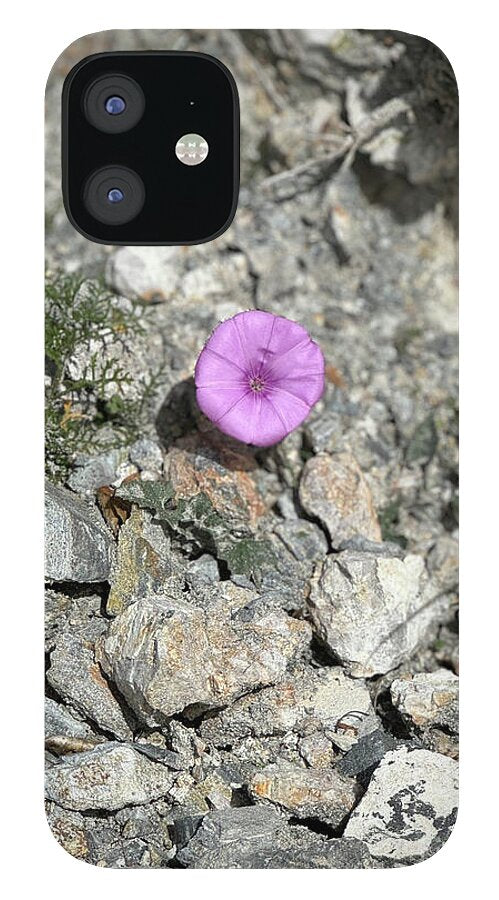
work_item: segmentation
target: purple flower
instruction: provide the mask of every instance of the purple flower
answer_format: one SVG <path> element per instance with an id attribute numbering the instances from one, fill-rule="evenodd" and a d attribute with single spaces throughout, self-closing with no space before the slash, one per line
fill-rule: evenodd
<path id="1" fill-rule="evenodd" d="M 321 350 L 302 326 L 286 318 L 262 311 L 253 310 L 242 312 L 218 325 L 207 342 L 197 361 L 195 375 L 198 403 L 203 413 L 215 423 L 221 431 L 241 441 L 259 446 L 269 446 L 278 442 L 303 422 L 316 402 L 320 399 L 324 389 L 324 358 Z"/>

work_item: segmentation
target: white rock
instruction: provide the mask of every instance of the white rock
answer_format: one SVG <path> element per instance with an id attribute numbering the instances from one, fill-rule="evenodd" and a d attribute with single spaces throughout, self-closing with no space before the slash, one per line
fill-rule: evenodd
<path id="1" fill-rule="evenodd" d="M 130 298 L 139 298 L 145 300 L 170 299 L 175 292 L 179 281 L 181 269 L 179 261 L 182 257 L 182 247 L 121 247 L 108 260 L 106 268 L 106 281 L 117 293 Z"/>
<path id="2" fill-rule="evenodd" d="M 372 552 L 347 550 L 339 554 L 328 556 L 314 580 L 309 601 L 310 614 L 318 636 L 339 658 L 350 674 L 356 677 L 368 677 L 391 670 L 397 666 L 413 652 L 424 637 L 434 617 L 441 612 L 444 601 L 428 596 L 427 579 L 423 557 L 409 554 L 402 559 Z"/>
<path id="3" fill-rule="evenodd" d="M 366 843 L 372 856 L 380 860 L 397 864 L 408 864 L 419 861 L 436 853 L 449 836 L 456 818 L 458 801 L 457 763 L 448 757 L 425 750 L 410 750 L 405 748 L 387 753 L 374 773 L 366 793 L 348 821 L 344 836 L 358 838 Z"/>

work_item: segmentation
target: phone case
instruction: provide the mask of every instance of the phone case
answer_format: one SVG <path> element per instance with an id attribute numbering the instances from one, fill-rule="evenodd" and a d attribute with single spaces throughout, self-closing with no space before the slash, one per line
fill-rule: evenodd
<path id="1" fill-rule="evenodd" d="M 424 38 L 391 31 L 108 31 L 83 37 L 61 53 L 47 84 L 46 228 L 46 810 L 51 832 L 68 853 L 93 865 L 122 868 L 369 868 L 410 866 L 435 854 L 449 837 L 457 812 L 458 702 L 457 613 L 457 89 L 451 66 L 439 48 Z M 100 51 L 157 49 L 202 51 L 221 60 L 235 76 L 241 108 L 241 191 L 235 220 L 219 239 L 195 246 L 115 247 L 89 242 L 72 228 L 62 206 L 60 168 L 61 91 L 65 76 L 80 59 Z M 258 403 L 270 416 L 255 422 L 229 380 L 242 378 L 256 352 L 280 379 Z M 252 370 L 251 391 L 266 394 L 258 372 Z"/>

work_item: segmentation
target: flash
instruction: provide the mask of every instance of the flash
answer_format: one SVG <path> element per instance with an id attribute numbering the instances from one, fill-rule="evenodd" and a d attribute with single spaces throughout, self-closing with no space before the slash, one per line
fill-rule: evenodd
<path id="1" fill-rule="evenodd" d="M 186 134 L 177 141 L 175 148 L 175 152 L 178 159 L 184 164 L 190 166 L 198 165 L 204 161 L 208 155 L 209 149 L 207 141 L 200 134 Z"/>

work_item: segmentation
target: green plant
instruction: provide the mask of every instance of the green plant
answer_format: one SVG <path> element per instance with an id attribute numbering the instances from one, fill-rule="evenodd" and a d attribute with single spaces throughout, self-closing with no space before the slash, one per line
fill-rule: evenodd
<path id="1" fill-rule="evenodd" d="M 120 303 L 101 281 L 84 280 L 81 275 L 47 274 L 46 284 L 45 347 L 47 364 L 46 407 L 46 468 L 48 476 L 55 480 L 63 481 L 73 463 L 76 453 L 100 452 L 135 440 L 143 429 L 150 400 L 161 380 L 161 370 L 143 375 L 135 400 L 126 395 L 125 388 L 132 383 L 132 376 L 113 352 L 125 339 L 144 333 L 144 317 L 147 313 L 138 303 Z M 80 361 L 75 375 L 75 359 Z"/>
<path id="2" fill-rule="evenodd" d="M 212 554 L 225 563 L 232 574 L 242 574 L 252 579 L 257 586 L 266 572 L 275 570 L 277 563 L 273 549 L 268 540 L 257 540 L 253 536 L 241 537 L 234 534 L 232 523 L 221 516 L 205 493 L 201 492 L 187 499 L 176 497 L 173 487 L 170 482 L 152 482 L 132 481 L 118 488 L 116 495 L 121 499 L 153 511 L 156 520 L 166 522 L 172 533 L 183 545 L 189 548 L 195 547 Z"/>
<path id="3" fill-rule="evenodd" d="M 399 544 L 404 550 L 407 546 L 407 539 L 399 530 L 399 514 L 401 506 L 401 502 L 400 498 L 396 498 L 378 512 L 378 517 L 382 533 L 382 540 Z"/>

